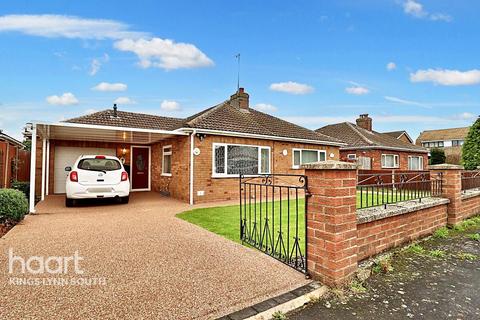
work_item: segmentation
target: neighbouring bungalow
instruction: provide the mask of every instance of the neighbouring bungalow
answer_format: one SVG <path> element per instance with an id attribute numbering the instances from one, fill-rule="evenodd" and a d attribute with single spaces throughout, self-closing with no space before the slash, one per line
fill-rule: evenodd
<path id="1" fill-rule="evenodd" d="M 470 127 L 463 127 L 459 128 L 443 129 L 422 131 L 416 141 L 416 145 L 422 146 L 430 150 L 433 148 L 439 148 L 444 150 L 446 158 L 446 163 L 455 164 L 460 164 L 462 155 L 462 147 L 469 131 Z"/>
<path id="2" fill-rule="evenodd" d="M 401 131 L 383 132 L 385 133 L 382 133 L 390 136 L 396 139 L 403 141 L 407 143 L 414 144 L 414 141 L 407 132 L 408 131 L 403 130 L 399 130 Z"/>
<path id="3" fill-rule="evenodd" d="M 252 175 L 276 173 L 293 173 L 302 174 L 301 164 L 339 158 L 339 147 L 346 145 L 337 139 L 299 126 L 250 108 L 248 95 L 241 87 L 230 99 L 185 119 L 165 117 L 117 110 L 117 107 L 56 123 L 34 122 L 31 129 L 32 135 L 38 137 L 32 141 L 32 159 L 37 159 L 31 173 L 31 204 L 35 193 L 42 199 L 49 194 L 61 194 L 65 192 L 66 167 L 71 165 L 82 154 L 117 155 L 124 163 L 129 172 L 132 191 L 155 191 L 191 203 L 237 199 L 239 192 L 239 174 Z"/>
<path id="4" fill-rule="evenodd" d="M 386 134 L 380 133 L 373 130 L 372 119 L 367 114 L 363 114 L 356 120 L 356 124 L 347 122 L 329 125 L 316 130 L 317 133 L 335 137 L 344 141 L 347 145 L 340 148 L 340 159 L 346 161 L 358 161 L 360 169 L 369 170 L 395 169 L 402 170 L 423 170 L 428 163 L 428 150 L 420 146 L 417 146 Z"/>
<path id="5" fill-rule="evenodd" d="M 0 188 L 7 188 L 11 187 L 11 182 L 14 180 L 18 180 L 18 168 L 20 152 L 24 147 L 22 143 L 14 138 L 6 134 L 0 129 Z"/>

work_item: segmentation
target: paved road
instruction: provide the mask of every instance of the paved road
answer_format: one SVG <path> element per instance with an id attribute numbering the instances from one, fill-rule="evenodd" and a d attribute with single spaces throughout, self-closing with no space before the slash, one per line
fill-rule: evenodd
<path id="1" fill-rule="evenodd" d="M 403 253 L 394 257 L 393 262 L 394 271 L 390 274 L 375 275 L 369 278 L 364 286 L 368 289 L 366 293 L 354 295 L 342 303 L 336 298 L 331 297 L 321 301 L 289 316 L 289 320 L 336 319 L 346 320 L 351 319 L 386 319 L 391 320 L 402 319 L 431 319 L 435 320 L 452 319 L 480 319 L 480 242 L 471 240 L 465 235 L 480 231 L 480 227 L 455 237 L 443 240 L 433 239 L 425 242 L 422 246 L 429 250 L 437 249 L 447 251 L 447 258 L 434 258 L 428 255 L 408 254 Z M 460 252 L 475 254 L 478 258 L 473 261 L 458 258 Z"/>
<path id="2" fill-rule="evenodd" d="M 128 205 L 109 204 L 71 208 L 65 208 L 63 197 L 51 196 L 37 207 L 39 214 L 28 217 L 0 239 L 0 319 L 153 319 L 205 319 L 226 314 L 291 290 L 307 283 L 303 275 L 260 252 L 235 243 L 175 217 L 176 213 L 189 209 L 188 204 L 162 197 L 156 193 L 134 193 Z M 15 264 L 16 269 L 13 275 L 7 273 L 8 248 L 13 248 L 14 254 L 23 257 L 72 256 L 76 250 L 84 259 L 79 263 L 84 274 L 76 275 L 70 267 L 68 274 L 26 275 L 30 278 L 77 278 L 93 281 L 84 285 L 16 285 L 9 282 L 12 277 L 25 277 L 20 272 L 20 263 Z M 106 284 L 100 282 L 105 277 Z"/>

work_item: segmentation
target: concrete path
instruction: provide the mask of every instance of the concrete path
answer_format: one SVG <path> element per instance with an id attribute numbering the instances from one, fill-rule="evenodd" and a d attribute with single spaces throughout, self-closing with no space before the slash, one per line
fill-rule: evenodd
<path id="1" fill-rule="evenodd" d="M 353 295 L 348 299 L 329 298 L 289 315 L 288 320 L 306 320 L 327 319 L 358 320 L 385 319 L 393 320 L 416 319 L 436 320 L 451 319 L 480 319 L 480 242 L 470 239 L 468 235 L 480 232 L 480 224 L 475 228 L 458 233 L 446 239 L 432 239 L 419 244 L 426 250 L 422 254 L 403 252 L 392 258 L 393 272 L 386 274 L 373 275 L 364 285 L 367 290 L 365 293 Z M 431 250 L 440 250 L 433 253 L 445 252 L 445 257 L 435 257 Z"/>
<path id="2" fill-rule="evenodd" d="M 221 316 L 288 291 L 308 283 L 303 275 L 263 254 L 230 241 L 175 217 L 175 214 L 189 209 L 189 205 L 152 193 L 134 193 L 128 205 L 109 204 L 71 208 L 64 208 L 64 198 L 60 196 L 50 196 L 37 206 L 38 214 L 29 216 L 0 240 L 0 315 L 1 319 L 54 318 L 70 319 L 87 318 L 91 319 L 140 318 L 177 319 L 208 319 Z M 31 256 L 72 256 L 76 251 L 85 259 L 79 262 L 83 274 L 75 274 L 72 263 L 67 274 L 20 274 L 20 261 L 14 265 L 14 274 L 8 273 L 8 252 L 11 247 L 15 255 L 27 258 Z M 76 281 L 74 285 L 59 285 L 60 281 Z M 53 278 L 57 278 L 57 284 L 47 283 Z M 42 283 L 30 283 L 36 277 Z M 25 278 L 29 278 L 30 284 L 25 284 Z"/>

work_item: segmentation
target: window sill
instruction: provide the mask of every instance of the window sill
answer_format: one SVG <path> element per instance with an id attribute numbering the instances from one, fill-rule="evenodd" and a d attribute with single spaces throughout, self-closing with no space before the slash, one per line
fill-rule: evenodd
<path id="1" fill-rule="evenodd" d="M 239 177 L 239 175 L 211 175 L 211 178 L 217 179 L 234 178 L 238 179 Z M 263 174 L 251 175 L 245 175 L 242 177 L 247 178 L 261 177 L 267 175 L 271 175 L 271 173 L 261 173 Z"/>
<path id="2" fill-rule="evenodd" d="M 173 174 L 163 173 L 162 172 L 161 176 L 171 177 L 172 175 Z"/>

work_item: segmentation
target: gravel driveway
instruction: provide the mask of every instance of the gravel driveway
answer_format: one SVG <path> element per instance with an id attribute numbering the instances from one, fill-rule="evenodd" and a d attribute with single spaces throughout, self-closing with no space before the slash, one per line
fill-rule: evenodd
<path id="1" fill-rule="evenodd" d="M 134 193 L 128 205 L 108 204 L 65 209 L 63 196 L 50 196 L 36 207 L 38 214 L 28 217 L 0 240 L 0 314 L 3 319 L 52 318 L 75 319 L 80 317 L 109 319 L 120 318 L 201 319 L 214 318 L 288 291 L 308 283 L 303 275 L 263 254 L 230 241 L 175 217 L 175 214 L 190 208 L 187 204 L 152 193 Z M 73 263 L 67 274 L 20 274 L 20 261 L 14 265 L 14 274 L 8 273 L 8 252 L 11 247 L 15 255 L 27 258 L 31 256 L 72 256 L 76 250 L 83 259 L 79 264 L 84 273 L 79 275 L 73 272 Z M 41 280 L 40 286 L 32 282 L 33 277 Z M 58 281 L 72 281 L 76 284 L 63 284 Z M 49 282 L 54 278 L 58 283 Z"/>

